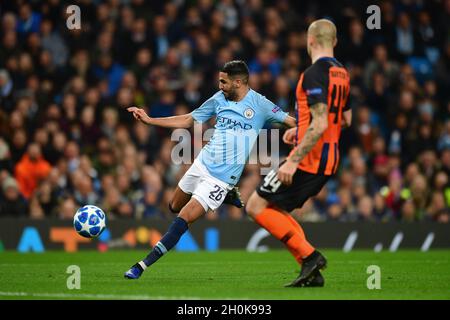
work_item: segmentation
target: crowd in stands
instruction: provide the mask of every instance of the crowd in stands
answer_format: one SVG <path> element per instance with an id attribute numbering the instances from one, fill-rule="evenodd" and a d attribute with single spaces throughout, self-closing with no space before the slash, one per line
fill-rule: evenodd
<path id="1" fill-rule="evenodd" d="M 130 106 L 142 106 L 154 118 L 190 113 L 218 90 L 217 73 L 225 62 L 239 58 L 247 62 L 251 73 L 249 85 L 295 117 L 295 90 L 300 74 L 312 63 L 306 51 L 306 32 L 309 24 L 319 18 L 330 18 L 338 27 L 338 41 L 334 56 L 349 69 L 351 79 L 350 105 L 353 111 L 353 125 L 342 132 L 340 165 L 338 173 L 319 194 L 293 213 L 299 221 L 434 221 L 448 224 L 450 216 L 450 1 L 387 0 L 383 1 L 247 0 L 149 1 L 137 0 L 2 1 L 0 10 L 0 217 L 18 217 L 71 219 L 80 205 L 97 204 L 112 218 L 173 218 L 168 205 L 177 183 L 189 166 L 172 162 L 171 152 L 176 142 L 171 139 L 171 130 L 145 125 L 136 121 L 125 109 Z M 248 164 L 239 184 L 243 199 L 247 200 L 262 178 L 259 164 Z M 246 210 L 224 205 L 205 219 L 246 219 Z M 381 8 L 381 29 L 368 29 L 366 9 L 373 1 Z M 78 4 L 81 14 L 81 29 L 69 29 L 65 21 L 71 15 L 65 11 L 69 4 Z M 287 155 L 290 147 L 281 145 L 281 158 Z"/>

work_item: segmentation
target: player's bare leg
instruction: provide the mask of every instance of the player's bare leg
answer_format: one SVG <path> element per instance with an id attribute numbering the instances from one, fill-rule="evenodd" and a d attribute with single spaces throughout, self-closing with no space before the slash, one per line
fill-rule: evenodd
<path id="1" fill-rule="evenodd" d="M 246 206 L 246 210 L 249 216 L 254 220 L 255 220 L 256 216 L 260 213 L 266 208 L 268 207 L 269 203 L 268 201 L 261 197 L 255 192 L 253 192 L 247 202 Z"/>
<path id="2" fill-rule="evenodd" d="M 307 242 L 302 228 L 286 211 L 271 206 L 267 200 L 263 198 L 255 191 L 249 198 L 246 208 L 248 215 L 257 223 L 268 231 L 279 240 L 283 242 L 294 257 L 298 263 L 302 265 L 302 270 L 298 278 L 286 286 L 306 286 L 311 287 L 324 285 L 324 280 L 319 270 L 322 268 L 323 261 L 321 259 L 317 265 L 314 264 L 317 256 L 322 259 L 322 256 Z M 305 251 L 309 253 L 304 256 Z M 314 260 L 312 265 L 310 260 Z"/>
<path id="3" fill-rule="evenodd" d="M 180 213 L 174 220 L 166 233 L 147 256 L 147 257 L 132 266 L 125 274 L 125 278 L 132 279 L 138 279 L 146 268 L 150 266 L 176 245 L 181 237 L 187 230 L 190 224 L 194 222 L 206 213 L 206 211 L 202 204 L 196 198 L 191 198 L 187 204 L 182 208 Z"/>
<path id="4" fill-rule="evenodd" d="M 178 217 L 183 219 L 189 224 L 193 223 L 194 222 L 199 218 L 205 214 L 206 212 L 204 208 L 197 199 L 193 198 L 191 198 L 189 202 L 185 205 L 178 216 Z"/>
<path id="5" fill-rule="evenodd" d="M 192 195 L 187 193 L 183 192 L 179 186 L 177 186 L 174 192 L 174 194 L 170 203 L 169 204 L 169 209 L 174 213 L 180 213 L 180 212 L 190 200 Z"/>

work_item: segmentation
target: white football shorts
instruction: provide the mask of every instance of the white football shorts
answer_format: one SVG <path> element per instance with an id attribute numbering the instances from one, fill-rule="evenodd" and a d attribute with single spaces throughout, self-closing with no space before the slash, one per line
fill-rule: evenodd
<path id="1" fill-rule="evenodd" d="M 222 204 L 227 194 L 234 186 L 222 181 L 212 176 L 204 165 L 196 158 L 194 162 L 178 183 L 179 188 L 184 192 L 188 194 L 192 194 L 192 197 L 196 199 L 202 205 L 207 213 L 208 209 L 215 210 Z"/>

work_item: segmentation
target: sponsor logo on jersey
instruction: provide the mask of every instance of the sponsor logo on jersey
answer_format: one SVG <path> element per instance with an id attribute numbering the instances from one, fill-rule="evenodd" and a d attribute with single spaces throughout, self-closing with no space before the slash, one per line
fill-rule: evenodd
<path id="1" fill-rule="evenodd" d="M 226 117 L 220 116 L 218 116 L 216 121 L 219 128 L 220 127 L 225 127 L 231 129 L 239 129 L 248 130 L 252 129 L 252 125 L 246 123 L 242 123 L 239 121 L 234 120 Z"/>

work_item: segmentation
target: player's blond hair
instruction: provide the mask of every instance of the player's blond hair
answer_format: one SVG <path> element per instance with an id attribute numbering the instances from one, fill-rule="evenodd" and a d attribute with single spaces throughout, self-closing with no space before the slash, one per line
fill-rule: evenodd
<path id="1" fill-rule="evenodd" d="M 336 43 L 336 38 L 337 32 L 336 27 L 334 23 L 327 19 L 321 19 L 315 21 L 309 26 L 308 31 L 308 35 L 312 36 L 316 39 L 319 46 L 324 47 L 333 48 Z"/>

